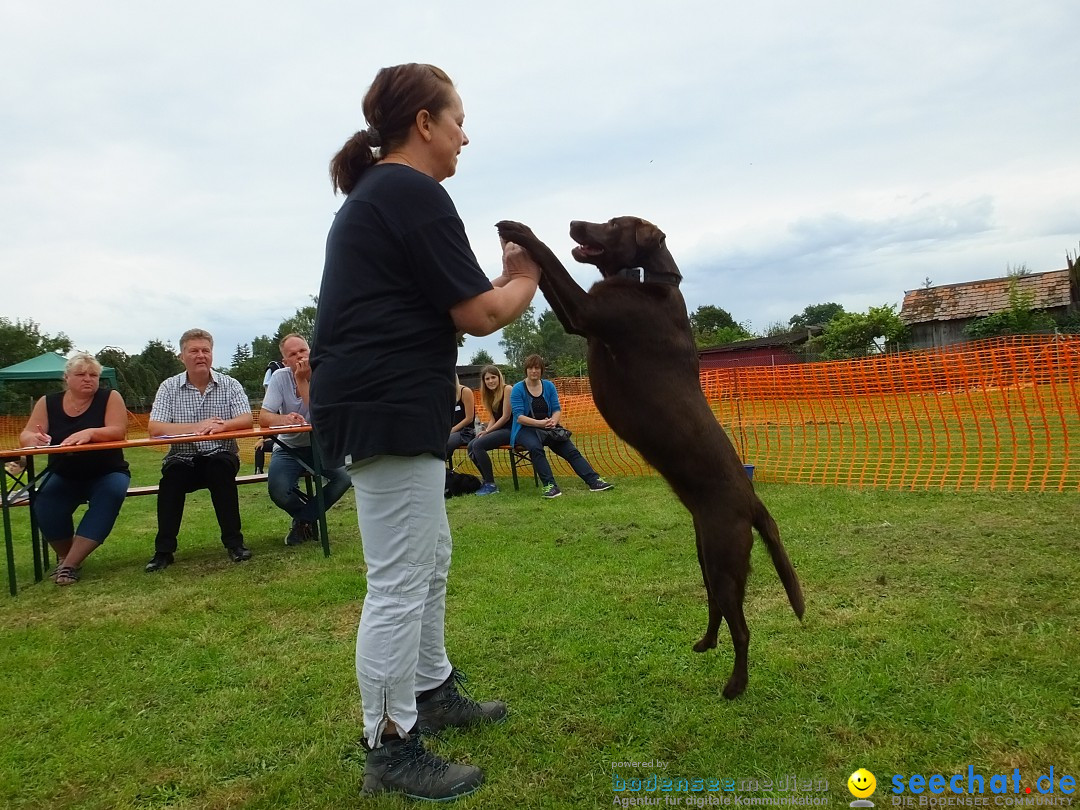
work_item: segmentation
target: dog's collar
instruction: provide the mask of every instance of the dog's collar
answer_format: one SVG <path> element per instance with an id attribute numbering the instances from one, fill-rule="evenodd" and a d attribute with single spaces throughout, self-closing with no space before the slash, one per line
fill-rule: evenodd
<path id="1" fill-rule="evenodd" d="M 681 281 L 681 277 L 675 274 L 667 273 L 659 273 L 653 272 L 641 267 L 622 268 L 614 275 L 631 281 L 666 284 L 678 287 Z"/>

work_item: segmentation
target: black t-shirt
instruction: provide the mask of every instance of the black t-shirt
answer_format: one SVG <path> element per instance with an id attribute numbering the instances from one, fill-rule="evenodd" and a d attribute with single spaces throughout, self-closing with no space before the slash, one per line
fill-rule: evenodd
<path id="1" fill-rule="evenodd" d="M 492 289 L 468 242 L 464 227 L 448 194 L 435 179 L 401 164 L 379 164 L 368 169 L 336 215 L 327 240 L 326 257 L 312 344 L 311 417 L 325 466 L 333 467 L 379 455 L 414 456 L 428 453 L 442 459 L 451 425 L 457 345 L 449 310 L 458 303 Z"/>
<path id="2" fill-rule="evenodd" d="M 104 426 L 107 406 L 111 393 L 111 389 L 100 389 L 94 394 L 91 404 L 85 412 L 75 417 L 68 416 L 63 407 L 64 392 L 56 392 L 45 397 L 49 433 L 52 445 L 59 445 L 63 440 L 80 431 Z M 49 469 L 63 477 L 81 481 L 93 479 L 112 472 L 127 472 L 129 468 L 121 449 L 50 454 L 48 462 Z"/>
<path id="3" fill-rule="evenodd" d="M 543 396 L 544 395 L 534 396 L 530 394 L 532 402 L 531 405 L 531 417 L 535 419 L 543 420 L 547 419 L 549 415 L 547 402 Z"/>

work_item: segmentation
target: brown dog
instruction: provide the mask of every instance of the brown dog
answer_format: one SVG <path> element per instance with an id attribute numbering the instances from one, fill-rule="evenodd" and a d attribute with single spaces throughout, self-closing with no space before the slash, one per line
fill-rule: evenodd
<path id="1" fill-rule="evenodd" d="M 749 633 L 742 606 L 755 527 L 763 538 L 796 615 L 801 619 L 805 608 L 801 588 L 771 515 L 756 495 L 732 443 L 712 413 L 700 387 L 698 357 L 684 300 L 678 288 L 682 276 L 665 244 L 665 234 L 649 222 L 633 217 L 619 217 L 602 224 L 572 221 L 569 234 L 580 245 L 572 251 L 576 261 L 596 265 L 603 277 L 587 293 L 579 287 L 552 251 L 523 224 L 505 221 L 497 225 L 501 238 L 525 248 L 542 269 L 540 288 L 567 332 L 587 338 L 589 374 L 595 403 L 610 427 L 663 476 L 694 518 L 698 559 L 708 597 L 708 626 L 693 650 L 701 652 L 716 646 L 721 618 L 727 619 L 735 653 L 734 669 L 722 693 L 730 700 L 746 688 Z"/>

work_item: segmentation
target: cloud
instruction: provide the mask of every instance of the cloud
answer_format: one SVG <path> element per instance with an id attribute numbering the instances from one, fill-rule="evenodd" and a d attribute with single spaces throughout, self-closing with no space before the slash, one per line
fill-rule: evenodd
<path id="1" fill-rule="evenodd" d="M 378 66 L 405 61 L 431 61 L 449 70 L 463 95 L 470 144 L 448 186 L 485 269 L 498 273 L 497 219 L 525 220 L 570 264 L 569 220 L 641 215 L 662 227 L 686 277 L 684 289 L 689 305 L 716 304 L 760 328 L 822 301 L 838 300 L 851 310 L 895 300 L 930 276 L 937 284 L 1001 274 L 1008 263 L 1054 270 L 1080 242 L 1080 159 L 1074 144 L 1080 116 L 1068 79 L 1080 67 L 1071 34 L 1080 27 L 1080 7 L 1066 0 L 990 1 L 973 7 L 920 0 L 901 6 L 781 0 L 738 6 L 694 0 L 657 10 L 606 0 L 586 4 L 557 0 L 539 8 L 478 1 L 461 7 L 432 1 L 364 7 L 338 0 L 295 5 L 200 0 L 174 7 L 117 0 L 86 4 L 60 0 L 7 8 L 0 36 L 0 315 L 35 319 L 49 331 L 66 331 L 80 346 L 117 345 L 136 352 L 151 338 L 173 339 L 198 322 L 229 346 L 269 332 L 318 291 L 326 231 L 339 204 L 326 177 L 329 157 L 362 122 L 361 99 Z M 501 357 L 497 336 L 467 342 L 466 355 L 479 345 Z M 586 287 L 597 278 L 591 268 L 571 265 L 572 274 Z"/>

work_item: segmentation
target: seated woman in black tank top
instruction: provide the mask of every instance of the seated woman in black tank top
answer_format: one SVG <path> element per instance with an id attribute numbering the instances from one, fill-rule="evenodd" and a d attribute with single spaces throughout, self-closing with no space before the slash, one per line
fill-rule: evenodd
<path id="1" fill-rule="evenodd" d="M 459 378 L 455 374 L 455 382 L 457 393 L 457 398 L 452 413 L 452 425 L 446 448 L 446 459 L 451 462 L 454 451 L 469 444 L 475 436 L 474 422 L 475 414 L 474 396 L 471 389 L 461 384 Z"/>
<path id="2" fill-rule="evenodd" d="M 78 580 L 82 562 L 100 546 L 111 531 L 126 495 L 131 475 L 121 449 L 50 454 L 47 473 L 34 500 L 34 514 L 44 536 L 56 553 L 59 562 L 52 576 L 57 585 L 70 585 Z M 99 388 L 102 365 L 91 355 L 80 352 L 67 361 L 64 378 L 65 390 L 43 397 L 36 402 L 20 440 L 23 446 L 75 446 L 122 440 L 126 437 L 127 411 L 124 401 L 117 391 Z M 88 508 L 76 529 L 72 520 L 76 507 L 87 502 Z"/>

